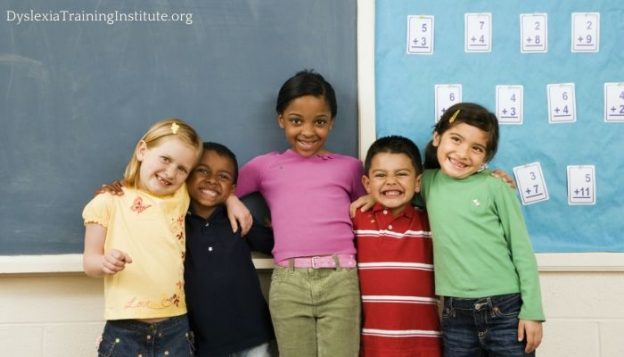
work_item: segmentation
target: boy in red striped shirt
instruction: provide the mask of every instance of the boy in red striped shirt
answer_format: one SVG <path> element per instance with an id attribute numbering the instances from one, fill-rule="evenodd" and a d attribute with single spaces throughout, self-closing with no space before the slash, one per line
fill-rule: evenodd
<path id="1" fill-rule="evenodd" d="M 389 136 L 378 139 L 369 148 L 365 162 L 365 173 L 362 180 L 367 191 L 377 202 L 373 208 L 366 212 L 357 211 L 352 221 L 356 237 L 358 263 L 363 309 L 363 323 L 360 356 L 407 357 L 438 357 L 442 355 L 440 327 L 434 285 L 431 233 L 425 211 L 412 206 L 411 202 L 415 194 L 420 191 L 420 179 L 423 169 L 418 147 L 409 139 L 398 136 Z"/>

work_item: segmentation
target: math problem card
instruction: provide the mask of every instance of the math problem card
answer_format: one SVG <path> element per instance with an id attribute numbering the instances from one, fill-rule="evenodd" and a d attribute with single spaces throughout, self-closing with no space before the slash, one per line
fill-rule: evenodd
<path id="1" fill-rule="evenodd" d="M 604 118 L 605 122 L 620 122 L 624 123 L 624 83 L 604 83 Z"/>
<path id="2" fill-rule="evenodd" d="M 492 46 L 492 17 L 491 13 L 465 13 L 465 52 L 491 52 Z"/>
<path id="3" fill-rule="evenodd" d="M 548 103 L 549 119 L 549 123 L 570 123 L 576 121 L 575 83 L 564 83 L 560 84 L 551 84 L 547 85 Z"/>
<path id="4" fill-rule="evenodd" d="M 519 125 L 523 123 L 523 85 L 496 85 L 496 114 L 500 124 L 514 124 Z"/>
<path id="5" fill-rule="evenodd" d="M 521 53 L 545 53 L 548 49 L 548 36 L 547 13 L 536 13 L 534 14 L 520 14 L 520 21 L 521 29 L 520 33 L 521 49 Z"/>
<path id="6" fill-rule="evenodd" d="M 572 13 L 572 17 L 571 52 L 599 52 L 600 36 L 600 13 L 595 12 L 593 13 Z"/>
<path id="7" fill-rule="evenodd" d="M 407 52 L 409 54 L 433 54 L 434 46 L 434 17 L 426 15 L 408 15 Z"/>
<path id="8" fill-rule="evenodd" d="M 519 192 L 521 197 L 521 201 L 523 205 L 527 205 L 548 200 L 549 196 L 545 181 L 543 175 L 540 162 L 534 162 L 525 165 L 514 167 L 513 170 Z"/>
<path id="9" fill-rule="evenodd" d="M 434 120 L 437 123 L 442 115 L 449 107 L 462 101 L 462 84 L 439 84 L 435 86 L 435 116 Z"/>
<path id="10" fill-rule="evenodd" d="M 568 165 L 567 168 L 568 196 L 568 201 L 569 205 L 595 205 L 596 201 L 595 165 Z"/>

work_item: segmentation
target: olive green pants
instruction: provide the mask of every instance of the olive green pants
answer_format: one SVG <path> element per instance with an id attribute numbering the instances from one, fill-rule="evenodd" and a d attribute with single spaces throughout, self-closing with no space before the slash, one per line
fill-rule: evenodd
<path id="1" fill-rule="evenodd" d="M 274 267 L 269 295 L 269 304 L 277 340 L 280 357 L 343 357 L 358 356 L 360 333 L 360 298 L 358 277 L 356 268 L 317 269 L 280 267 Z"/>

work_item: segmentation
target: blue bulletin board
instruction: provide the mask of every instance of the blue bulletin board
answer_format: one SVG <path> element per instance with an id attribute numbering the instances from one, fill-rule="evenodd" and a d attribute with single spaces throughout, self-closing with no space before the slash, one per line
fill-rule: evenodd
<path id="1" fill-rule="evenodd" d="M 477 102 L 496 112 L 496 86 L 516 85 L 523 87 L 523 119 L 521 124 L 501 125 L 501 137 L 497 156 L 490 166 L 501 168 L 511 174 L 516 167 L 536 162 L 540 164 L 549 199 L 522 206 L 536 252 L 624 252 L 624 121 L 605 120 L 605 83 L 613 83 L 617 89 L 624 81 L 624 4 L 621 0 L 531 1 L 469 1 L 437 0 L 421 1 L 394 0 L 376 2 L 376 136 L 400 133 L 413 139 L 422 150 L 430 138 L 432 127 L 437 116 L 435 86 L 442 84 L 460 84 L 463 101 Z M 573 205 L 569 204 L 567 165 L 594 165 L 595 204 Z M 546 52 L 522 52 L 521 47 L 521 14 L 546 14 L 547 42 Z M 547 92 L 547 86 L 554 84 L 574 84 L 576 118 L 573 122 L 554 123 L 548 122 L 554 101 Z M 487 39 L 490 52 L 466 52 L 466 14 L 489 14 L 491 37 Z M 429 54 L 409 54 L 408 18 L 415 15 L 433 18 L 431 25 L 433 45 Z M 577 41 L 594 40 L 595 52 L 573 52 L 572 32 L 580 29 L 573 26 L 573 13 L 599 15 L 599 32 L 584 33 Z M 624 107 L 624 96 L 613 97 L 608 105 L 617 109 Z"/>

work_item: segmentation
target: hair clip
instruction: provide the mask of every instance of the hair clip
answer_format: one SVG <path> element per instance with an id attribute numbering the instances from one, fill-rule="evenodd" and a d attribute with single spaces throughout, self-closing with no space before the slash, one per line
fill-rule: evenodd
<path id="1" fill-rule="evenodd" d="M 457 117 L 460 112 L 459 108 L 458 111 L 457 109 L 449 120 L 449 124 L 453 124 L 453 123 Z"/>
<path id="2" fill-rule="evenodd" d="M 176 123 L 174 121 L 171 125 L 171 130 L 173 134 L 176 134 L 180 126 Z"/>

